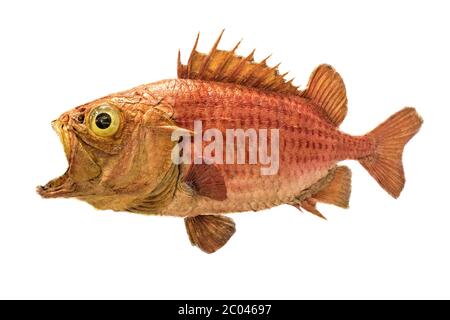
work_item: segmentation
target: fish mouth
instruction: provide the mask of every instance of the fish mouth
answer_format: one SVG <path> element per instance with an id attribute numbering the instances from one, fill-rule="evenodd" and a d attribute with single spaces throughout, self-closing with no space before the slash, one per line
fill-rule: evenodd
<path id="1" fill-rule="evenodd" d="M 52 126 L 53 128 L 56 132 L 63 146 L 66 157 L 68 161 L 70 160 L 71 150 L 71 139 L 70 135 L 68 131 L 67 125 L 64 125 L 61 121 L 57 120 L 56 120 L 52 122 Z"/>
<path id="2" fill-rule="evenodd" d="M 65 124 L 58 120 L 54 120 L 51 125 L 58 135 L 63 146 L 65 155 L 67 160 L 69 164 L 69 167 L 64 174 L 56 178 L 51 180 L 46 184 L 42 186 L 38 186 L 36 190 L 38 194 L 45 198 L 53 198 L 57 197 L 68 196 L 75 191 L 75 185 L 69 175 L 70 163 L 72 148 L 71 146 L 73 137 L 71 135 L 68 130 L 67 124 Z"/>

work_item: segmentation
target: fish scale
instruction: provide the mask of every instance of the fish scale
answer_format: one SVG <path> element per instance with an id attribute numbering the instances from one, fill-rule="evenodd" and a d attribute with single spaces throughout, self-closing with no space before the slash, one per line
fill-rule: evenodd
<path id="1" fill-rule="evenodd" d="M 203 131 L 214 128 L 220 130 L 225 137 L 225 129 L 280 129 L 280 168 L 278 174 L 273 176 L 261 176 L 259 164 L 240 164 L 220 165 L 227 187 L 228 199 L 219 203 L 204 199 L 188 201 L 182 198 L 183 206 L 178 206 L 176 201 L 162 212 L 178 213 L 177 208 L 183 208 L 179 215 L 190 215 L 245 211 L 265 209 L 277 204 L 293 202 L 296 196 L 303 190 L 325 176 L 338 161 L 345 159 L 354 159 L 366 156 L 373 152 L 373 144 L 368 137 L 353 137 L 341 132 L 334 126 L 317 114 L 317 107 L 307 100 L 293 95 L 287 96 L 233 84 L 176 79 L 163 81 L 147 86 L 146 90 L 173 104 L 174 110 L 173 118 L 177 125 L 190 130 L 194 130 L 194 120 L 202 121 Z M 191 210 L 184 209 L 190 202 Z"/>

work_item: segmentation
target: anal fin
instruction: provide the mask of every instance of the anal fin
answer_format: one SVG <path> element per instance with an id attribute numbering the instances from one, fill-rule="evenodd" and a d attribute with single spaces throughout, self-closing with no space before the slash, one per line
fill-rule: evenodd
<path id="1" fill-rule="evenodd" d="M 338 166 L 335 171 L 333 179 L 322 189 L 313 195 L 314 199 L 319 202 L 330 204 L 343 208 L 348 208 L 349 204 L 349 200 L 351 192 L 351 171 L 348 167 L 344 166 Z"/>
<path id="2" fill-rule="evenodd" d="M 207 253 L 212 253 L 224 246 L 235 232 L 235 224 L 232 219 L 225 216 L 213 215 L 200 215 L 198 216 L 185 218 L 185 224 L 188 235 L 192 245 L 199 247 L 203 251 Z"/>
<path id="3" fill-rule="evenodd" d="M 326 220 L 326 218 L 316 207 L 316 200 L 313 198 L 309 198 L 307 199 L 302 201 L 295 205 L 295 207 L 301 211 L 302 208 L 307 211 L 325 220 Z"/>
<path id="4" fill-rule="evenodd" d="M 326 219 L 315 206 L 319 202 L 330 204 L 343 208 L 348 208 L 349 200 L 351 192 L 351 172 L 349 168 L 345 166 L 338 166 L 335 170 L 330 173 L 334 176 L 320 189 L 309 197 L 301 200 L 297 203 L 293 205 L 299 209 L 302 208 L 311 213 L 317 216 Z M 325 179 L 326 182 L 329 179 Z"/>

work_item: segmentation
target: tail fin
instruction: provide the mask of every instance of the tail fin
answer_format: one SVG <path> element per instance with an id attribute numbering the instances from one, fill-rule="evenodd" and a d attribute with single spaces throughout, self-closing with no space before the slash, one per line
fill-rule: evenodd
<path id="1" fill-rule="evenodd" d="M 420 128 L 423 121 L 414 108 L 407 107 L 401 110 L 390 117 L 367 135 L 375 140 L 375 150 L 373 154 L 358 160 L 361 164 L 389 194 L 395 198 L 398 198 L 404 186 L 405 182 L 402 160 L 402 155 L 405 144 L 417 133 Z"/>

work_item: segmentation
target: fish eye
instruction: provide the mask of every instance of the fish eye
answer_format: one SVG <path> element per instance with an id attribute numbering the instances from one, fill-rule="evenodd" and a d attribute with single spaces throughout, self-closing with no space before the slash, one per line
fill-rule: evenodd
<path id="1" fill-rule="evenodd" d="M 95 123 L 97 127 L 104 130 L 105 129 L 109 128 L 112 122 L 111 116 L 107 113 L 103 113 L 105 112 L 98 114 L 95 119 Z"/>
<path id="2" fill-rule="evenodd" d="M 107 105 L 101 105 L 92 110 L 90 114 L 89 121 L 89 125 L 94 134 L 103 137 L 108 137 L 114 135 L 119 129 L 121 120 L 119 111 L 115 108 L 111 106 Z"/>

